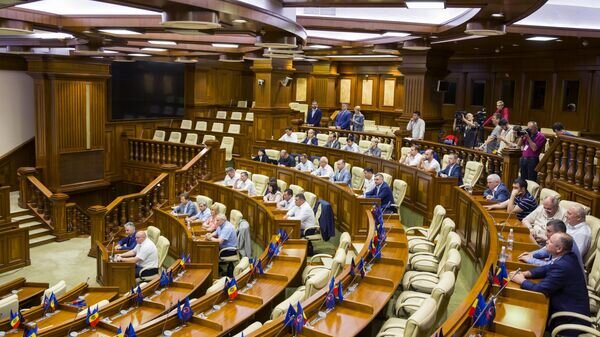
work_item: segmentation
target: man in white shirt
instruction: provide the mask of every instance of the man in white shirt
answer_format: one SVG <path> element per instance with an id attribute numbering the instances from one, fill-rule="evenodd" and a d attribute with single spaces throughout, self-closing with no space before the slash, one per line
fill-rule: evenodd
<path id="1" fill-rule="evenodd" d="M 158 273 L 158 255 L 157 248 L 153 242 L 147 238 L 147 235 L 145 231 L 138 231 L 136 234 L 136 240 L 137 244 L 134 249 L 122 254 L 118 254 L 114 257 L 116 262 L 126 262 L 135 263 L 135 276 L 136 278 L 140 277 L 140 270 L 145 269 L 142 276 L 150 276 Z"/>
<path id="2" fill-rule="evenodd" d="M 340 158 L 335 164 L 336 170 L 334 174 L 331 178 L 330 180 L 335 183 L 344 184 L 351 186 L 351 174 L 350 170 L 346 168 L 346 164 L 344 160 Z"/>
<path id="3" fill-rule="evenodd" d="M 295 206 L 290 209 L 286 215 L 284 219 L 292 219 L 301 221 L 301 230 L 303 231 L 307 228 L 315 226 L 316 220 L 314 213 L 310 206 L 306 201 L 305 197 L 303 193 L 298 193 L 295 197 Z"/>
<path id="4" fill-rule="evenodd" d="M 282 199 L 277 205 L 277 209 L 284 210 L 290 210 L 294 205 L 293 195 L 293 191 L 292 190 L 288 188 L 283 192 Z"/>
<path id="5" fill-rule="evenodd" d="M 312 172 L 314 168 L 313 163 L 309 161 L 306 154 L 300 154 L 299 157 L 299 161 L 296 166 L 296 169 L 305 172 Z"/>
<path id="6" fill-rule="evenodd" d="M 211 215 L 210 209 L 207 206 L 207 205 L 206 201 L 202 200 L 198 202 L 197 201 L 198 207 L 198 211 L 195 216 L 188 217 L 184 220 L 188 223 L 197 220 L 202 223 L 208 219 Z"/>
<path id="7" fill-rule="evenodd" d="M 319 177 L 328 178 L 328 179 L 332 177 L 334 173 L 334 171 L 332 167 L 328 164 L 328 160 L 327 157 L 324 156 L 319 159 L 319 165 L 311 174 L 315 175 Z"/>
<path id="8" fill-rule="evenodd" d="M 354 139 L 352 136 L 348 136 L 347 140 L 346 141 L 346 145 L 342 147 L 342 150 L 353 152 L 357 152 L 356 153 L 360 152 L 360 150 L 358 146 L 354 141 Z"/>
<path id="9" fill-rule="evenodd" d="M 226 175 L 224 179 L 223 184 L 226 186 L 234 186 L 235 182 L 240 179 L 240 175 L 236 173 L 235 169 L 232 167 L 227 167 L 226 170 Z"/>
<path id="10" fill-rule="evenodd" d="M 416 145 L 412 145 L 408 154 L 404 158 L 400 160 L 400 163 L 409 166 L 417 167 L 421 162 L 423 156 L 419 153 L 419 149 Z"/>
<path id="11" fill-rule="evenodd" d="M 362 171 L 364 172 L 364 176 L 363 193 L 366 193 L 371 190 L 375 187 L 375 182 L 373 169 L 371 168 L 366 168 Z"/>
<path id="12" fill-rule="evenodd" d="M 433 150 L 429 149 L 427 150 L 426 150 L 419 166 L 419 169 L 421 169 L 428 172 L 438 174 L 440 170 L 440 165 L 438 161 L 433 157 Z"/>
<path id="13" fill-rule="evenodd" d="M 253 182 L 249 179 L 248 178 L 248 174 L 247 172 L 243 172 L 240 174 L 240 178 L 233 187 L 235 190 L 246 191 L 248 192 L 248 196 L 255 196 L 256 194 L 256 189 Z"/>
<path id="14" fill-rule="evenodd" d="M 591 230 L 589 226 L 585 223 L 585 219 L 586 213 L 585 209 L 579 205 L 573 205 L 567 209 L 566 214 L 566 220 L 567 234 L 571 235 L 576 243 L 580 251 L 582 257 L 585 256 L 590 247 L 591 241 Z"/>
<path id="15" fill-rule="evenodd" d="M 412 131 L 412 139 L 420 140 L 424 139 L 425 127 L 425 122 L 422 118 L 421 120 L 421 115 L 420 111 L 414 111 L 412 117 L 407 125 L 407 129 L 408 131 Z"/>
<path id="16" fill-rule="evenodd" d="M 559 200 L 554 196 L 547 196 L 538 207 L 522 220 L 522 224 L 530 230 L 531 237 L 541 246 L 545 246 L 547 239 L 547 223 L 551 220 L 559 220 L 566 221 L 566 211 L 559 206 Z"/>
<path id="17" fill-rule="evenodd" d="M 293 129 L 291 127 L 287 127 L 285 130 L 285 133 L 278 139 L 281 141 L 283 141 L 297 143 L 298 141 L 297 135 L 293 133 Z"/>

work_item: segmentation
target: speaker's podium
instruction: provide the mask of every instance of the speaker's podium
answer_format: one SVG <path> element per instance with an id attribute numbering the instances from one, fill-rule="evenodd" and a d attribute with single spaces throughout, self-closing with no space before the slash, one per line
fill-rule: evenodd
<path id="1" fill-rule="evenodd" d="M 112 256 L 117 253 L 117 252 L 113 251 L 114 242 L 108 246 L 99 241 L 96 241 L 97 247 L 97 281 L 100 285 L 107 286 L 114 286 L 118 287 L 121 294 L 131 290 L 136 285 L 135 274 L 135 263 L 127 262 L 113 262 Z M 118 253 L 123 253 L 120 250 Z"/>

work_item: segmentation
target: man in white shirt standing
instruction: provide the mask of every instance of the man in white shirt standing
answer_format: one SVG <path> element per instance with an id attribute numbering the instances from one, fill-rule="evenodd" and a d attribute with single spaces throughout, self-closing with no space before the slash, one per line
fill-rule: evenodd
<path id="1" fill-rule="evenodd" d="M 277 205 L 277 209 L 284 210 L 290 210 L 294 205 L 293 195 L 293 191 L 292 190 L 288 188 L 283 192 L 282 199 Z"/>
<path id="2" fill-rule="evenodd" d="M 246 191 L 248 192 L 248 196 L 255 196 L 256 194 L 256 190 L 253 182 L 249 179 L 248 178 L 248 174 L 247 172 L 243 172 L 240 174 L 240 178 L 233 187 L 235 190 Z"/>
<path id="3" fill-rule="evenodd" d="M 306 154 L 301 154 L 297 157 L 299 157 L 299 161 L 296 166 L 296 169 L 305 172 L 312 172 L 314 168 L 313 163 L 309 161 Z"/>
<path id="4" fill-rule="evenodd" d="M 135 277 L 138 278 L 142 269 L 145 269 L 142 276 L 150 276 L 158 273 L 158 255 L 157 248 L 153 242 L 147 238 L 147 235 L 145 231 L 138 231 L 136 234 L 136 240 L 137 244 L 134 249 L 122 254 L 118 254 L 114 257 L 116 262 L 126 262 L 135 263 Z"/>
<path id="5" fill-rule="evenodd" d="M 421 162 L 423 156 L 419 153 L 419 149 L 416 145 L 412 145 L 408 154 L 404 158 L 400 160 L 400 163 L 409 166 L 417 167 Z"/>
<path id="6" fill-rule="evenodd" d="M 408 131 L 412 131 L 412 139 L 420 140 L 424 139 L 425 127 L 425 122 L 422 118 L 421 120 L 421 115 L 420 111 L 414 111 L 412 117 L 407 125 L 407 129 Z"/>
<path id="7" fill-rule="evenodd" d="M 578 205 L 573 205 L 567 209 L 566 214 L 566 220 L 567 234 L 571 235 L 576 243 L 580 251 L 582 257 L 585 256 L 590 247 L 591 241 L 591 230 L 589 226 L 585 221 L 586 211 L 582 206 Z"/>
<path id="8" fill-rule="evenodd" d="M 324 156 L 319 159 L 319 166 L 310 174 L 316 175 L 316 176 L 330 179 L 333 176 L 334 172 L 333 168 L 328 164 L 328 160 L 327 157 Z"/>
<path id="9" fill-rule="evenodd" d="M 315 226 L 316 220 L 314 213 L 310 206 L 306 201 L 305 197 L 303 193 L 298 193 L 295 197 L 295 206 L 290 209 L 286 215 L 284 219 L 292 219 L 301 221 L 301 230 L 303 231 L 307 228 Z"/>
<path id="10" fill-rule="evenodd" d="M 366 168 L 362 171 L 364 172 L 364 176 L 363 193 L 366 193 L 374 188 L 375 186 L 374 172 L 372 168 Z"/>
<path id="11" fill-rule="evenodd" d="M 236 173 L 235 169 L 232 167 L 227 167 L 226 170 L 226 175 L 224 179 L 223 184 L 226 186 L 234 186 L 235 182 L 240 179 L 240 175 Z"/>
<path id="12" fill-rule="evenodd" d="M 360 150 L 358 146 L 354 141 L 354 139 L 352 136 L 348 136 L 347 140 L 346 141 L 346 145 L 342 147 L 342 150 L 353 152 L 357 152 L 356 153 L 360 152 Z"/>
<path id="13" fill-rule="evenodd" d="M 297 135 L 293 133 L 293 129 L 291 127 L 287 127 L 285 130 L 285 133 L 278 139 L 281 141 L 283 141 L 297 143 L 298 141 Z"/>
<path id="14" fill-rule="evenodd" d="M 438 174 L 441 168 L 439 163 L 433 156 L 433 150 L 429 149 L 427 150 L 426 150 L 419 166 L 419 169 L 421 169 L 428 172 Z"/>

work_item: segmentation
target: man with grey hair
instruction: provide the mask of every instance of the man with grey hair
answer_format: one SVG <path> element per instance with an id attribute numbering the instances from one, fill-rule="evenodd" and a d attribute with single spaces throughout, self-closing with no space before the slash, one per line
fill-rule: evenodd
<path id="1" fill-rule="evenodd" d="M 222 250 L 226 248 L 236 248 L 236 250 L 231 249 L 220 253 L 220 257 L 232 256 L 237 254 L 238 241 L 237 234 L 235 228 L 231 222 L 229 222 L 224 214 L 218 214 L 216 217 L 217 228 L 214 232 L 205 234 L 206 239 L 210 241 L 217 242 L 219 243 L 219 249 Z"/>
<path id="2" fill-rule="evenodd" d="M 334 174 L 334 171 L 332 167 L 328 164 L 328 160 L 326 156 L 322 156 L 319 161 L 319 165 L 311 174 L 316 176 L 330 179 Z"/>
<path id="3" fill-rule="evenodd" d="M 585 209 L 580 205 L 575 204 L 569 207 L 566 212 L 566 220 L 567 234 L 573 237 L 573 239 L 576 243 L 580 250 L 581 256 L 585 256 L 590 247 L 591 241 L 591 230 L 589 226 L 585 221 L 586 213 Z"/>
<path id="4" fill-rule="evenodd" d="M 136 232 L 135 238 L 137 244 L 134 249 L 122 254 L 118 254 L 114 257 L 116 262 L 126 262 L 135 263 L 135 277 L 146 276 L 150 276 L 158 273 L 158 253 L 156 245 L 152 241 L 148 239 L 145 231 Z"/>
<path id="5" fill-rule="evenodd" d="M 375 137 L 374 136 L 371 140 L 371 143 L 369 147 L 364 153 L 366 155 L 367 155 L 379 158 L 381 157 L 381 150 L 378 146 L 379 142 L 379 138 Z"/>
<path id="6" fill-rule="evenodd" d="M 124 226 L 124 230 L 127 235 L 125 238 L 121 239 L 115 247 L 115 249 L 120 250 L 130 250 L 136 247 L 136 241 L 135 237 L 136 231 L 135 224 L 132 222 L 127 222 Z"/>
<path id="7" fill-rule="evenodd" d="M 487 178 L 487 186 L 488 188 L 484 191 L 483 195 L 488 201 L 497 202 L 503 202 L 509 199 L 510 194 L 506 186 L 502 182 L 500 176 L 496 174 L 490 174 Z"/>
<path id="8" fill-rule="evenodd" d="M 545 245 L 547 240 L 546 231 L 547 223 L 551 220 L 559 220 L 566 221 L 565 210 L 560 207 L 558 198 L 554 196 L 547 196 L 537 208 L 522 220 L 522 224 L 530 230 L 531 237 L 541 246 Z"/>
<path id="9" fill-rule="evenodd" d="M 193 222 L 197 220 L 201 223 L 205 222 L 211 215 L 210 209 L 208 209 L 208 206 L 206 201 L 205 200 L 201 200 L 197 202 L 198 207 L 198 211 L 195 216 L 188 217 L 184 220 L 189 223 Z"/>
<path id="10" fill-rule="evenodd" d="M 226 171 L 226 175 L 224 179 L 223 184 L 226 186 L 234 186 L 235 182 L 240 179 L 240 175 L 236 173 L 236 170 L 232 167 L 227 167 L 225 171 Z"/>

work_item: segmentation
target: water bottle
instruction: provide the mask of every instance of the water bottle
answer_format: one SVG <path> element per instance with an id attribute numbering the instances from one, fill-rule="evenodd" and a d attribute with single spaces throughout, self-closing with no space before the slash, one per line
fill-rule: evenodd
<path id="1" fill-rule="evenodd" d="M 502 263 L 506 262 L 506 247 L 504 246 L 502 246 L 499 258 L 499 262 Z"/>
<path id="2" fill-rule="evenodd" d="M 507 249 L 512 252 L 513 248 L 514 238 L 514 233 L 512 228 L 511 228 L 508 235 L 507 242 Z"/>

